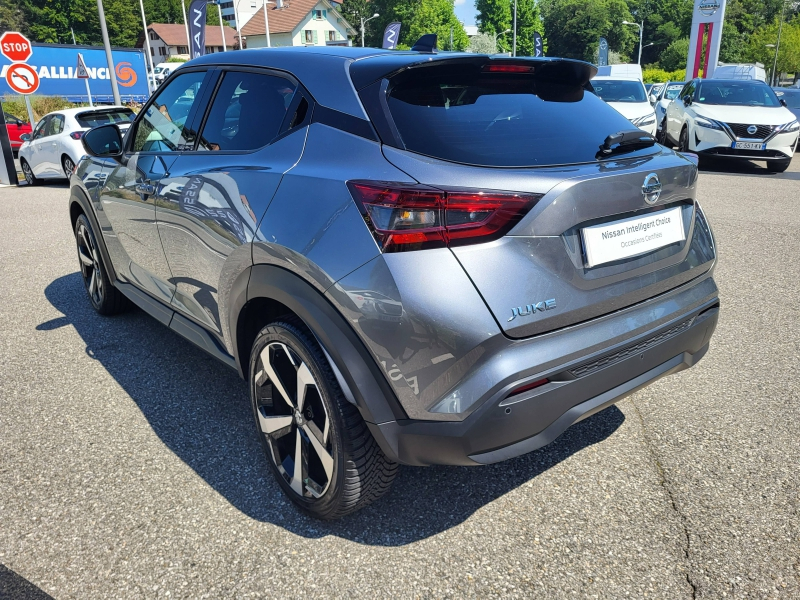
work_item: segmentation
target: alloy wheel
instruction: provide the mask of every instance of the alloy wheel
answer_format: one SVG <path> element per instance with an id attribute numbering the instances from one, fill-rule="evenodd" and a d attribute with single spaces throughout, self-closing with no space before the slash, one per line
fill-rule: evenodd
<path id="1" fill-rule="evenodd" d="M 31 168 L 27 162 L 23 161 L 21 165 L 22 170 L 27 184 L 29 185 L 33 185 L 35 180 L 32 172 Z"/>
<path id="2" fill-rule="evenodd" d="M 63 169 L 65 174 L 67 178 L 70 178 L 73 172 L 74 172 L 75 166 L 73 162 L 68 156 L 63 159 Z"/>
<path id="3" fill-rule="evenodd" d="M 76 238 L 81 271 L 84 283 L 91 298 L 93 303 L 97 306 L 102 304 L 104 293 L 104 287 L 99 254 L 91 234 L 84 223 L 79 223 L 76 233 Z"/>
<path id="4" fill-rule="evenodd" d="M 301 360 L 297 353 L 281 342 L 273 342 L 264 347 L 259 356 L 255 374 L 256 408 L 260 430 L 265 437 L 275 467 L 295 494 L 308 499 L 318 498 L 325 494 L 334 476 L 334 448 L 331 438 L 331 421 L 317 383 L 307 364 Z"/>

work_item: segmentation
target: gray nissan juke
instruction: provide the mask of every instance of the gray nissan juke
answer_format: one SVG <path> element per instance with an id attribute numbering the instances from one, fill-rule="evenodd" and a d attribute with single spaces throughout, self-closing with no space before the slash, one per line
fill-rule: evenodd
<path id="1" fill-rule="evenodd" d="M 85 156 L 71 179 L 69 208 L 85 287 L 96 312 L 108 316 L 135 305 L 235 370 L 249 382 L 254 417 L 267 458 L 280 486 L 296 505 L 315 517 L 333 519 L 357 510 L 386 493 L 400 465 L 481 465 L 519 456 L 548 444 L 569 427 L 661 377 L 691 367 L 706 353 L 719 316 L 718 289 L 712 277 L 716 256 L 714 237 L 696 198 L 697 158 L 664 148 L 593 94 L 591 80 L 597 68 L 581 61 L 553 58 L 516 58 L 437 52 L 423 44 L 408 52 L 341 47 L 259 49 L 209 55 L 190 62 L 161 85 L 123 137 L 114 123 L 97 127 L 84 134 Z"/>

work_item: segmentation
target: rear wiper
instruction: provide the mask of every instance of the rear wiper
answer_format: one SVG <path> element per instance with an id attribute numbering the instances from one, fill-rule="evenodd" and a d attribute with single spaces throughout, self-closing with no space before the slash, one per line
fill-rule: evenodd
<path id="1" fill-rule="evenodd" d="M 609 156 L 615 153 L 653 146 L 656 142 L 655 138 L 649 134 L 639 129 L 621 131 L 610 135 L 605 138 L 604 142 L 600 147 L 597 157 L 601 158 Z"/>

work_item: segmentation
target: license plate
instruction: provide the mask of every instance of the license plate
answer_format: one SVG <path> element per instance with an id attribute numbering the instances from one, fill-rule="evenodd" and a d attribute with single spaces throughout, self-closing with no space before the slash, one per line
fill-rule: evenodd
<path id="1" fill-rule="evenodd" d="M 685 240 L 685 234 L 681 207 L 676 207 L 671 209 L 655 212 L 639 217 L 633 217 L 599 225 L 587 227 L 581 230 L 586 258 L 586 267 L 592 267 L 646 253 L 671 244 Z"/>
<path id="2" fill-rule="evenodd" d="M 753 150 L 766 150 L 766 143 L 746 142 L 733 142 L 732 147 L 736 149 Z"/>

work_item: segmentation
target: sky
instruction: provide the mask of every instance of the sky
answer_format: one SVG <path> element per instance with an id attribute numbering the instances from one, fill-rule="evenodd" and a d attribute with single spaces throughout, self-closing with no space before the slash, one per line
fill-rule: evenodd
<path id="1" fill-rule="evenodd" d="M 474 4 L 474 0 L 455 0 L 455 12 L 458 19 L 465 25 L 476 25 L 475 16 L 477 12 Z"/>

